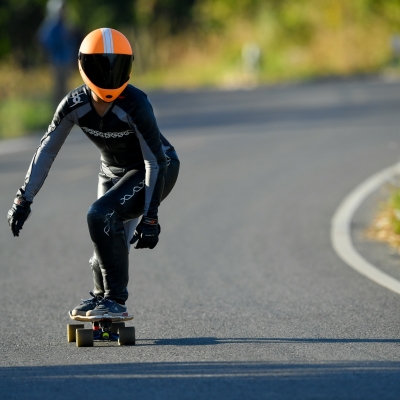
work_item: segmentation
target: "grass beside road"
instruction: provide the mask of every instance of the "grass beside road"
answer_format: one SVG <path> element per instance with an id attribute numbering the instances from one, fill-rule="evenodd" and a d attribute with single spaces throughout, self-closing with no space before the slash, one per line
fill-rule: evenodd
<path id="1" fill-rule="evenodd" d="M 370 227 L 367 232 L 367 236 L 371 239 L 386 243 L 393 248 L 400 252 L 400 187 L 391 187 L 389 196 L 381 205 Z"/>
<path id="2" fill-rule="evenodd" d="M 54 112 L 51 105 L 51 79 L 49 70 L 46 68 L 34 69 L 25 71 L 13 64 L 6 63 L 0 65 L 0 88 L 2 95 L 2 100 L 0 103 L 0 139 L 5 138 L 11 138 L 25 135 L 28 133 L 40 130 L 45 129 L 50 122 Z"/>

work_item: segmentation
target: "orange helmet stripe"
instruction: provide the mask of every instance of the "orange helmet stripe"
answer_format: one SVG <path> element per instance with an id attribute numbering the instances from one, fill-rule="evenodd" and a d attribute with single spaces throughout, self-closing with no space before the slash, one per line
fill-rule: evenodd
<path id="1" fill-rule="evenodd" d="M 111 35 L 112 33 L 113 43 L 113 53 L 118 54 L 126 54 L 131 55 L 133 54 L 131 46 L 129 42 L 125 36 L 120 32 L 114 29 L 110 29 Z"/>
<path id="2" fill-rule="evenodd" d="M 95 54 L 95 53 L 99 54 L 103 53 L 104 48 L 103 43 L 101 30 L 97 29 L 86 36 L 82 43 L 80 48 L 80 52 L 86 54 Z"/>

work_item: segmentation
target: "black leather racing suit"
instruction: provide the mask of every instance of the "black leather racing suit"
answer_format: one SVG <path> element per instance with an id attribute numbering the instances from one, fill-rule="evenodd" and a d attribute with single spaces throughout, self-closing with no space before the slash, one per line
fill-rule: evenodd
<path id="1" fill-rule="evenodd" d="M 171 191 L 177 179 L 179 168 L 179 160 L 173 147 L 159 131 L 152 107 L 145 93 L 129 84 L 101 118 L 92 106 L 90 89 L 86 85 L 82 85 L 69 93 L 61 102 L 48 129 L 41 142 L 33 158 L 26 176 L 24 184 L 17 193 L 32 202 L 42 185 L 56 156 L 74 124 L 80 127 L 89 139 L 99 148 L 101 155 L 101 167 L 99 175 L 98 199 L 90 208 L 88 214 L 88 226 L 94 246 L 94 254 L 90 261 L 93 273 L 95 293 L 123 303 L 127 298 L 129 241 L 140 215 L 158 219 L 158 208 L 161 202 Z"/>

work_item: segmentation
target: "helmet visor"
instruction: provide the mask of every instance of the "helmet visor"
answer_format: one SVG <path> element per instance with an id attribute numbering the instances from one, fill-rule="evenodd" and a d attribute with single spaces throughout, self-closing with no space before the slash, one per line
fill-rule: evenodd
<path id="1" fill-rule="evenodd" d="M 129 78 L 132 66 L 133 56 L 125 54 L 110 54 L 106 53 L 102 54 L 86 54 L 80 53 L 79 56 L 81 66 L 86 75 L 93 84 L 102 89 L 118 89 L 129 80 Z"/>

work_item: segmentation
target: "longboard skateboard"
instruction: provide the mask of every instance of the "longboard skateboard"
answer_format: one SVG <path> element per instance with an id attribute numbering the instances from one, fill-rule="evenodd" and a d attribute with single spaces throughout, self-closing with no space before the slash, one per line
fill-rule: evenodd
<path id="1" fill-rule="evenodd" d="M 68 342 L 76 342 L 76 347 L 92 347 L 95 341 L 118 341 L 118 345 L 135 345 L 135 329 L 133 326 L 125 327 L 125 322 L 133 319 L 133 315 L 123 316 L 113 316 L 106 314 L 99 316 L 80 316 L 82 315 L 73 316 L 69 311 L 69 317 L 73 320 L 83 322 L 90 322 L 93 328 L 85 329 L 84 324 L 67 324 L 67 338 Z"/>

